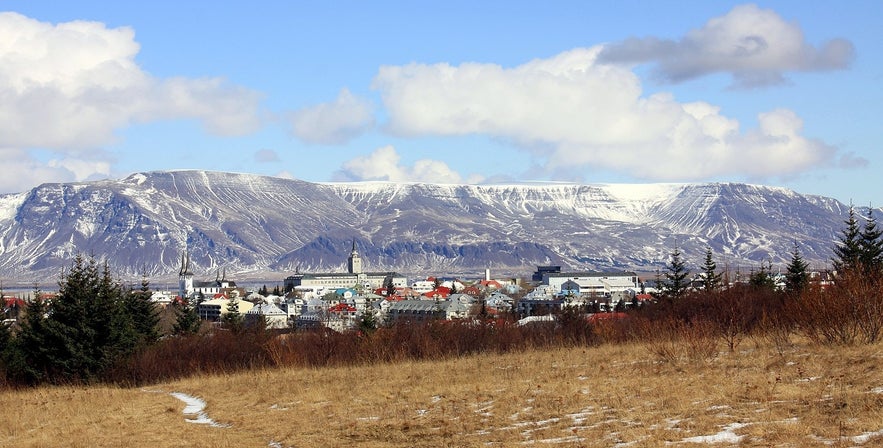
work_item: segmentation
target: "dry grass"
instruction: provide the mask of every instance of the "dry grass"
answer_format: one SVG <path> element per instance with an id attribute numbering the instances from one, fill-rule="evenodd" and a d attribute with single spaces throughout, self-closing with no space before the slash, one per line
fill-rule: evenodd
<path id="1" fill-rule="evenodd" d="M 747 446 L 870 446 L 883 444 L 883 353 L 879 344 L 850 347 L 826 347 L 798 343 L 787 350 L 759 339 L 745 341 L 736 352 L 727 351 L 722 343 L 716 357 L 659 355 L 657 347 L 645 344 L 606 345 L 594 348 L 554 349 L 502 355 L 479 355 L 445 361 L 407 362 L 385 365 L 314 369 L 292 368 L 260 371 L 226 376 L 206 376 L 152 386 L 149 390 L 181 391 L 205 399 L 207 416 L 230 427 L 220 428 L 184 422 L 183 403 L 169 395 L 137 389 L 91 388 L 50 388 L 0 393 L 0 403 L 8 417 L 0 430 L 0 445 L 23 447 L 100 446 L 372 447 L 517 446 L 527 444 L 561 446 L 646 446 L 707 444 L 709 435 Z"/>

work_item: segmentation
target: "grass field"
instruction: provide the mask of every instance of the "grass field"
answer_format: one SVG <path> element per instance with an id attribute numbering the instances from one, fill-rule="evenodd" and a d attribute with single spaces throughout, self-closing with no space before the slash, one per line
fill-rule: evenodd
<path id="1" fill-rule="evenodd" d="M 650 344 L 618 344 L 495 355 L 478 355 L 456 359 L 320 369 L 286 368 L 220 376 L 194 376 L 185 380 L 131 389 L 108 387 L 54 387 L 0 392 L 0 402 L 6 418 L 0 429 L 0 445 L 12 447 L 91 447 L 95 446 L 208 447 L 301 447 L 578 446 L 620 446 L 641 447 L 728 444 L 751 446 L 883 446 L 883 345 L 833 347 L 799 342 L 785 348 L 760 338 L 746 340 L 732 353 L 721 342 L 720 351 L 693 357 L 685 345 L 679 351 Z M 188 423 L 184 403 L 171 394 L 178 391 L 206 401 L 205 414 L 222 426 Z"/>

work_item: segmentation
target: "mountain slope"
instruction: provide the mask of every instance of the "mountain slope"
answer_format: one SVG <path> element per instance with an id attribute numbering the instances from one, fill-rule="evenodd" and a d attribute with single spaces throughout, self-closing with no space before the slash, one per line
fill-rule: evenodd
<path id="1" fill-rule="evenodd" d="M 58 273 L 78 251 L 105 258 L 126 275 L 174 276 L 182 249 L 188 248 L 196 274 L 208 276 L 222 267 L 241 276 L 283 276 L 296 269 L 306 271 L 342 269 L 354 238 L 370 270 L 396 270 L 410 274 L 479 272 L 488 267 L 502 273 L 525 275 L 539 264 L 560 264 L 573 269 L 656 269 L 662 267 L 673 247 L 678 246 L 690 262 L 700 263 L 708 244 L 721 265 L 753 267 L 761 260 L 786 263 L 794 241 L 799 243 L 806 259 L 824 265 L 845 218 L 846 206 L 830 198 L 801 195 L 787 189 L 741 184 L 576 185 L 572 184 L 492 185 L 456 185 L 373 183 L 320 184 L 254 175 L 196 171 L 137 173 L 125 179 L 83 183 L 41 185 L 24 194 L 0 196 L 0 277 L 25 281 Z"/>

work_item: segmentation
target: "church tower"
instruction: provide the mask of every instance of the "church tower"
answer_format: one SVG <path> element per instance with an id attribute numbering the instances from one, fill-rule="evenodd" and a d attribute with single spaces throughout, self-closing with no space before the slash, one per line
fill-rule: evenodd
<path id="1" fill-rule="evenodd" d="M 188 251 L 185 248 L 181 258 L 181 267 L 179 271 L 179 294 L 182 299 L 189 299 L 195 291 L 193 283 L 193 274 L 190 270 L 190 259 Z"/>
<path id="2" fill-rule="evenodd" d="M 356 248 L 355 239 L 353 239 L 352 248 L 351 253 L 348 259 L 348 273 L 353 274 L 362 274 L 362 261 L 358 252 Z"/>

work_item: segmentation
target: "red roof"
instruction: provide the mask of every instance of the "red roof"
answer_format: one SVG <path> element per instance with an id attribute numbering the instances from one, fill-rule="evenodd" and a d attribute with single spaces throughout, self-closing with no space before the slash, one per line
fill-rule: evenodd
<path id="1" fill-rule="evenodd" d="M 23 308 L 27 306 L 26 302 L 20 298 L 16 297 L 10 297 L 8 296 L 4 298 L 5 307 L 9 308 L 10 307 L 16 306 L 20 308 Z"/>
<path id="2" fill-rule="evenodd" d="M 347 312 L 350 313 L 354 313 L 357 311 L 356 308 L 345 303 L 340 303 L 330 308 L 329 307 L 329 312 L 336 313 L 343 313 Z"/>
<path id="3" fill-rule="evenodd" d="M 424 293 L 423 296 L 431 298 L 437 298 L 435 297 L 445 298 L 450 295 L 450 288 L 439 286 L 439 287 L 431 291 Z"/>
<path id="4" fill-rule="evenodd" d="M 494 280 L 482 280 L 480 283 L 483 287 L 500 289 L 503 287 L 502 286 L 498 281 Z"/>

